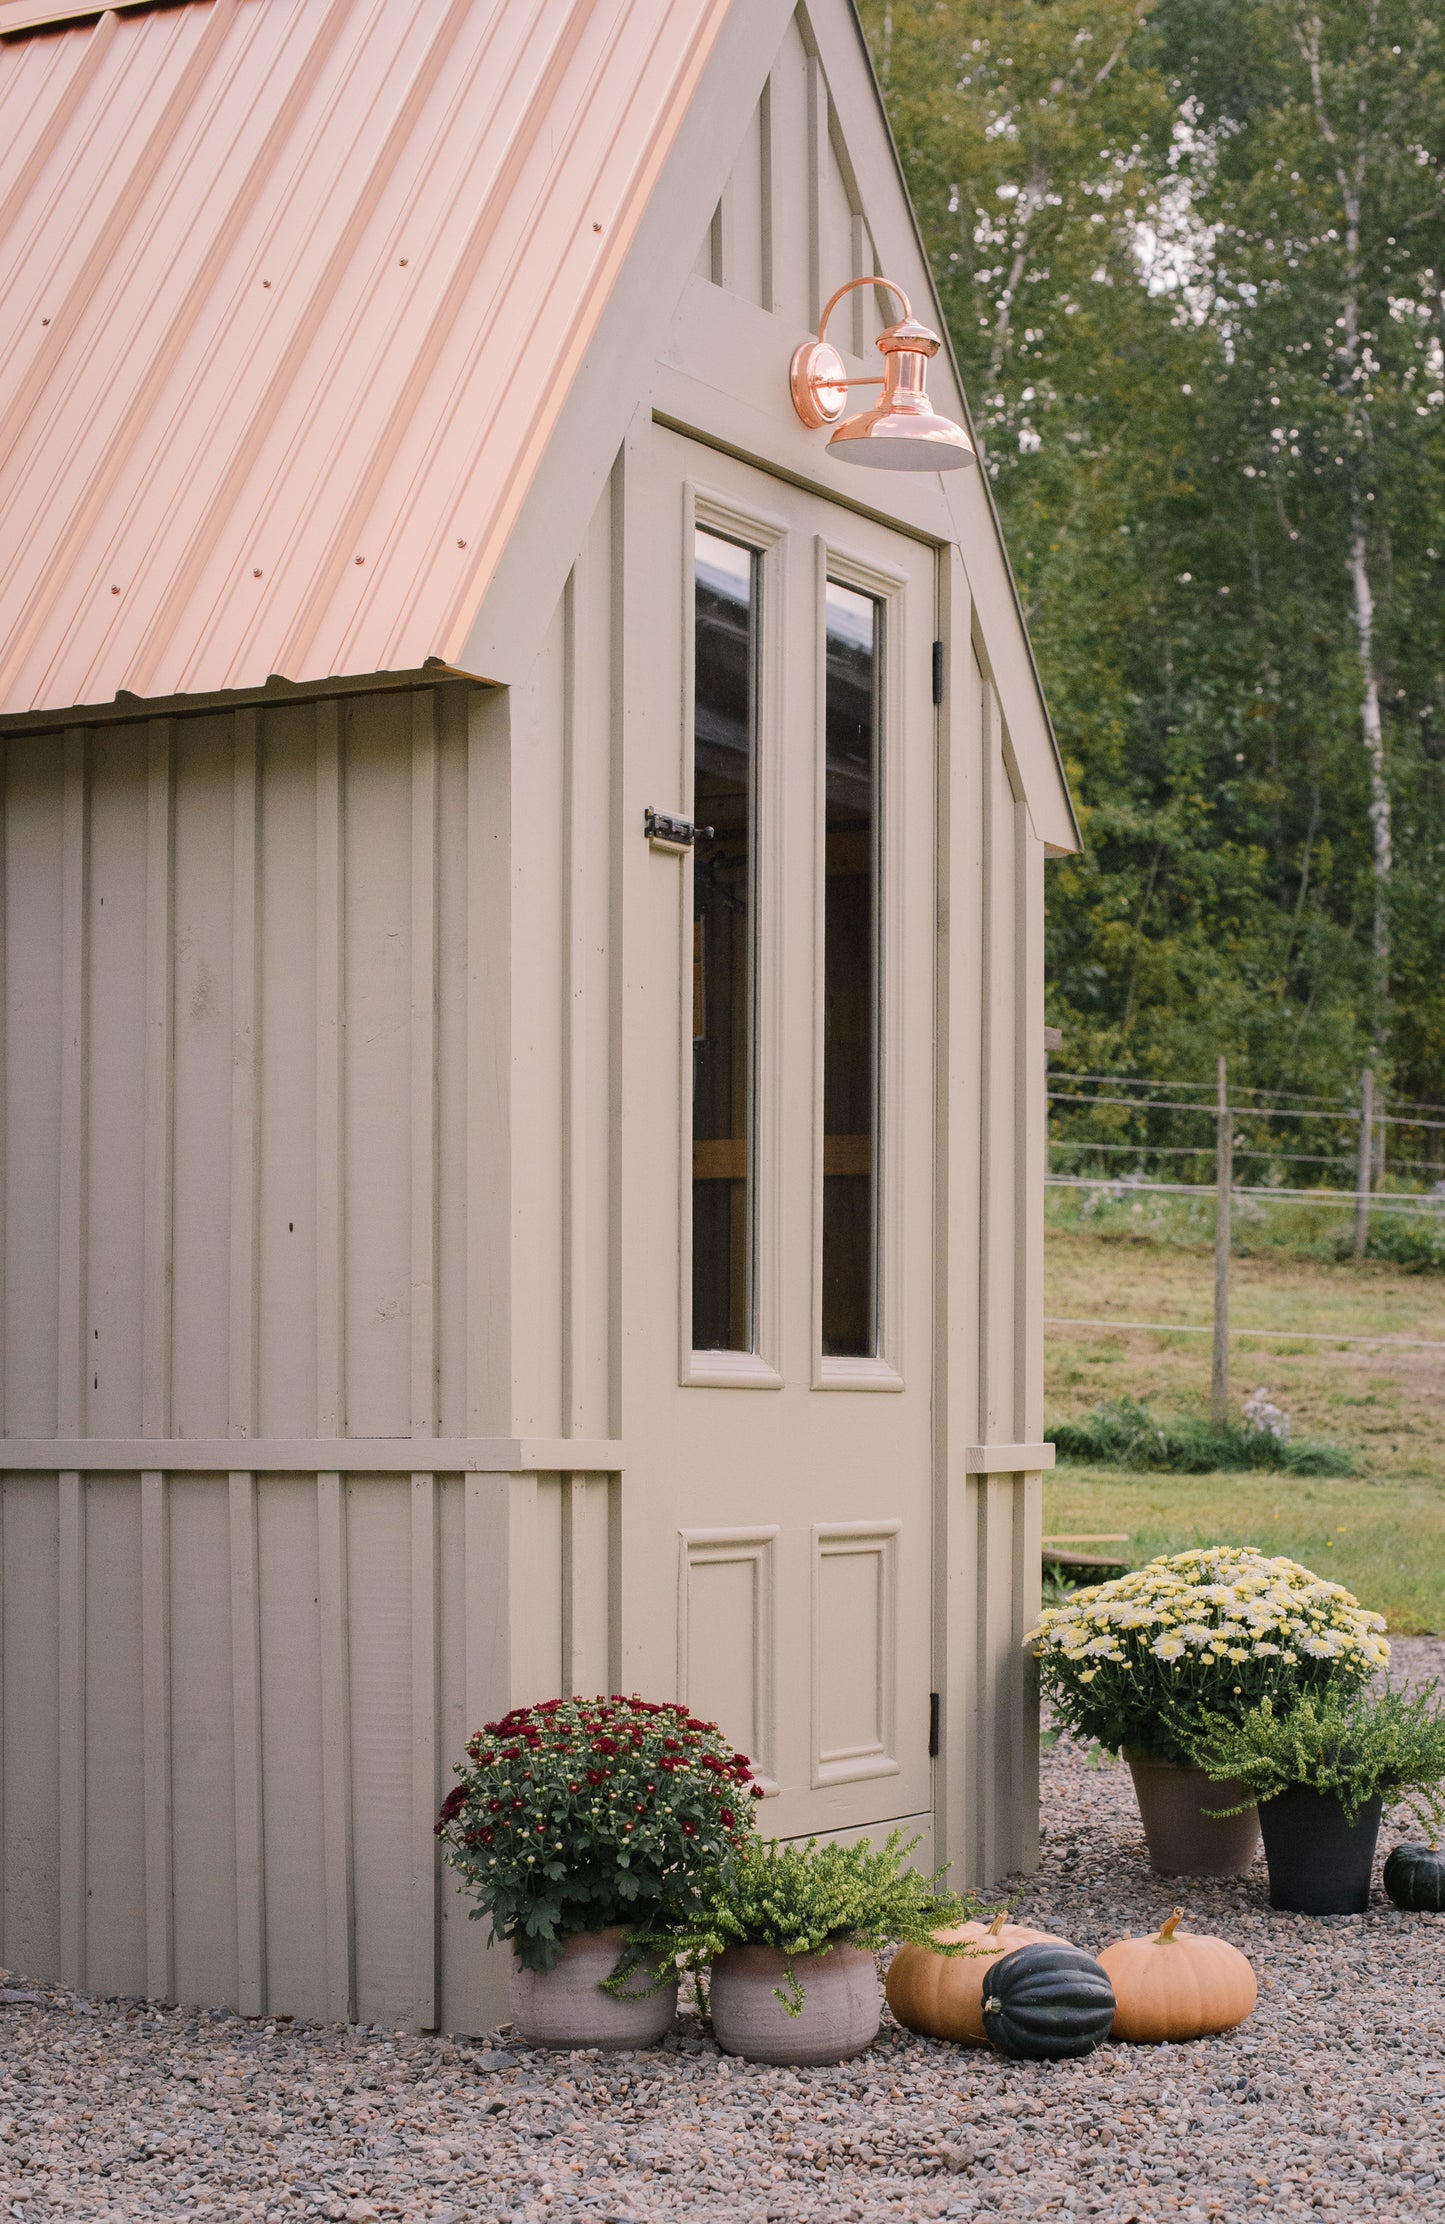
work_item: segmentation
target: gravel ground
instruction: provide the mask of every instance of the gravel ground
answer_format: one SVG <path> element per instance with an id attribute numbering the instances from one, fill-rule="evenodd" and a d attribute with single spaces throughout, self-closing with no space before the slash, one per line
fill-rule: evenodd
<path id="1" fill-rule="evenodd" d="M 1115 2224 L 1330 2216 L 1395 2224 L 1445 2215 L 1445 1917 L 1399 1915 L 1379 1896 L 1366 1917 L 1301 1920 L 1267 1909 L 1262 1866 L 1248 1881 L 1188 1886 L 1189 1924 L 1236 1940 L 1256 1963 L 1260 2006 L 1239 2032 L 1177 2048 L 1106 2047 L 1081 2063 L 1030 2066 L 914 2038 L 890 2024 L 869 2054 L 836 2070 L 795 2072 L 739 2065 L 721 2056 L 694 2017 L 659 2051 L 620 2057 L 532 2054 L 504 2043 L 421 2039 L 374 2029 L 285 2026 L 0 1982 L 0 2204 L 23 2224 L 52 2219 L 417 2220 L 724 2218 L 738 2224 L 961 2218 L 980 2224 L 1053 2215 Z M 1092 1948 L 1157 1925 L 1174 1894 L 1148 1873 L 1126 1771 L 1098 1767 L 1065 1741 L 1045 1756 L 1044 1866 L 1023 1888 L 1023 1914 Z M 1445 1672 L 1445 1641 L 1400 1640 L 1396 1660 L 1413 1674 Z"/>

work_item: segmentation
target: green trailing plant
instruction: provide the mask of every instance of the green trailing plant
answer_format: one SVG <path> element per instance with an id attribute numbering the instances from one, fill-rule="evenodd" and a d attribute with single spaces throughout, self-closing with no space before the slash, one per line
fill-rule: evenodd
<path id="1" fill-rule="evenodd" d="M 1375 1797 L 1394 1799 L 1407 1793 L 1404 1803 L 1434 1840 L 1445 1826 L 1445 1718 L 1437 1682 L 1408 1695 L 1392 1688 L 1343 1691 L 1332 1687 L 1278 1708 L 1267 1699 L 1237 1720 L 1209 1716 L 1190 1740 L 1193 1757 L 1214 1779 L 1235 1779 L 1248 1793 L 1243 1805 L 1264 1804 L 1294 1786 L 1337 1797 L 1349 1822 Z M 1217 1812 L 1240 1813 L 1240 1805 Z"/>
<path id="2" fill-rule="evenodd" d="M 714 1725 L 697 1719 L 684 1706 L 617 1696 L 549 1701 L 514 1711 L 472 1736 L 435 1828 L 448 1860 L 474 1896 L 473 1918 L 490 1915 L 494 1936 L 511 1943 L 524 1967 L 552 1969 L 568 1936 L 626 1923 L 662 1942 L 653 1959 L 658 1966 L 670 1927 L 694 1913 L 701 1880 L 746 1842 L 753 1828 L 752 1801 L 762 1796 L 746 1757 L 734 1751 Z"/>
<path id="3" fill-rule="evenodd" d="M 1219 1546 L 1155 1559 L 1127 1576 L 1080 1592 L 1063 1605 L 1047 1610 L 1029 1640 L 1039 1661 L 1041 1685 L 1059 1720 L 1080 1739 L 1178 1764 L 1191 1759 L 1190 1741 L 1210 1718 L 1238 1720 L 1267 1696 L 1278 1703 L 1332 1684 L 1348 1690 L 1367 1682 L 1389 1657 L 1382 1616 L 1364 1610 L 1344 1587 L 1324 1581 L 1290 1559 Z"/>
<path id="4" fill-rule="evenodd" d="M 934 1931 L 980 1919 L 989 1911 L 971 1895 L 941 1890 L 942 1871 L 926 1875 L 903 1865 L 921 1840 L 896 1829 L 878 1850 L 867 1839 L 848 1845 L 810 1840 L 803 1846 L 748 1840 L 710 1880 L 694 1919 L 677 1930 L 673 1941 L 678 1965 L 698 1975 L 733 1946 L 754 1945 L 773 1947 L 785 1957 L 784 1982 L 775 1993 L 789 2015 L 799 2015 L 805 1996 L 794 1965 L 797 1958 L 821 1955 L 840 1944 L 875 1952 L 892 1943 L 931 1942 Z M 638 1938 L 639 1960 L 656 1952 L 653 1938 Z M 948 1954 L 968 1954 L 970 1945 L 962 1942 L 937 1949 Z M 627 1981 L 625 1967 L 608 1983 L 615 1987 Z"/>
<path id="5" fill-rule="evenodd" d="M 1060 1460 L 1137 1471 L 1160 1471 L 1180 1474 L 1267 1471 L 1310 1477 L 1347 1478 L 1357 1471 L 1350 1454 L 1340 1446 L 1315 1440 L 1291 1441 L 1243 1423 L 1218 1426 L 1198 1416 L 1157 1416 L 1147 1404 L 1126 1395 L 1103 1403 L 1087 1414 L 1053 1425 L 1050 1434 Z"/>

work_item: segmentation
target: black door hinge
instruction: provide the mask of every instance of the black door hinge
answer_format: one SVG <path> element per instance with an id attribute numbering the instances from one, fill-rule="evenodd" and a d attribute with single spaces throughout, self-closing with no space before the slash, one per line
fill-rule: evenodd
<path id="1" fill-rule="evenodd" d="M 944 642 L 937 638 L 932 645 L 932 700 L 935 705 L 941 705 L 944 699 Z"/>
<path id="2" fill-rule="evenodd" d="M 932 1691 L 929 1695 L 929 1725 L 928 1754 L 930 1759 L 938 1757 L 940 1750 L 940 1694 Z"/>

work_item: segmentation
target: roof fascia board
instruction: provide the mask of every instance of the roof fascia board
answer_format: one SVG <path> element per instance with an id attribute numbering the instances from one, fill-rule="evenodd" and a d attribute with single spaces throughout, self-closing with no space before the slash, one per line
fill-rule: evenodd
<path id="1" fill-rule="evenodd" d="M 0 0 L 0 39 L 26 33 L 94 22 L 104 13 L 129 13 L 159 4 L 159 0 L 89 0 L 89 5 L 83 0 L 51 0 L 51 4 L 27 4 L 27 0 Z M 168 0 L 168 5 L 180 4 L 180 0 Z"/>
<path id="2" fill-rule="evenodd" d="M 132 725 L 154 718 L 231 711 L 249 707 L 278 709 L 321 699 L 386 692 L 408 692 L 460 683 L 470 686 L 489 684 L 470 674 L 431 660 L 422 668 L 335 676 L 297 683 L 278 676 L 261 687 L 149 698 L 123 693 L 109 701 L 50 709 L 23 710 L 0 714 L 0 738 L 47 731 L 59 734 L 66 729 L 107 725 Z"/>
<path id="3" fill-rule="evenodd" d="M 981 634 L 988 645 L 987 664 L 1025 783 L 1033 822 L 1053 854 L 1073 854 L 1083 844 L 987 471 L 982 468 L 942 475 Z M 865 211 L 883 270 L 907 286 L 916 306 L 929 301 L 945 344 L 932 372 L 940 397 L 972 428 L 959 371 L 879 86 L 854 1 L 812 6 L 799 0 L 844 128 L 868 176 L 893 171 L 898 194 L 865 200 Z M 869 145 L 859 146 L 859 133 L 867 133 Z"/>
<path id="4" fill-rule="evenodd" d="M 795 0 L 733 0 L 699 83 L 486 593 L 453 663 L 498 684 L 518 684 L 530 670 L 638 404 L 648 399 L 666 335 L 795 6 Z"/>

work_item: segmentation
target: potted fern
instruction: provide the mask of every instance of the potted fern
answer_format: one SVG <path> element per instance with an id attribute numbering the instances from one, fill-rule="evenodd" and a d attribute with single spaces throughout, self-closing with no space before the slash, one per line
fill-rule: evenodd
<path id="1" fill-rule="evenodd" d="M 939 1890 L 939 1874 L 925 1876 L 903 1864 L 920 1841 L 898 1830 L 876 1851 L 867 1839 L 851 1845 L 746 1841 L 703 1891 L 697 1917 L 674 1935 L 678 1963 L 696 1974 L 709 1971 L 708 1998 L 714 2033 L 722 2050 L 759 2062 L 797 2064 L 838 2063 L 864 2050 L 877 2035 L 883 2003 L 875 1956 L 884 1945 L 909 1941 L 934 1943 L 934 1932 L 979 1917 L 981 1903 Z M 967 1943 L 936 1950 L 967 1954 Z"/>
<path id="2" fill-rule="evenodd" d="M 1445 1818 L 1445 1712 L 1439 1707 L 1439 1686 L 1430 1684 L 1411 1697 L 1390 1688 L 1349 1692 L 1331 1688 L 1277 1708 L 1268 1698 L 1236 1721 L 1217 1716 L 1208 1719 L 1194 1742 L 1195 1757 L 1213 1779 L 1228 1779 L 1259 1807 L 1273 1907 L 1308 1914 L 1357 1913 L 1367 1908 L 1375 1847 L 1385 1800 L 1406 1792 L 1418 1817 L 1437 1835 Z"/>

